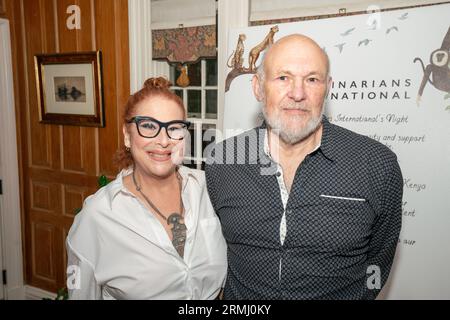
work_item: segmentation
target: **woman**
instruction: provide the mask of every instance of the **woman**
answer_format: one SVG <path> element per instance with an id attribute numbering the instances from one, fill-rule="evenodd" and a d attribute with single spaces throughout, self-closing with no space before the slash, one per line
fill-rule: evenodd
<path id="1" fill-rule="evenodd" d="M 186 113 L 181 99 L 169 90 L 170 83 L 165 78 L 151 78 L 146 81 L 142 89 L 130 97 L 125 107 L 123 128 L 124 145 L 116 157 L 121 170 L 115 180 L 86 199 L 82 210 L 76 217 L 67 237 L 69 298 L 74 299 L 213 299 L 217 297 L 223 284 L 226 273 L 226 247 L 218 219 L 214 212 L 206 190 L 204 172 L 181 166 L 189 124 L 186 120 Z"/>

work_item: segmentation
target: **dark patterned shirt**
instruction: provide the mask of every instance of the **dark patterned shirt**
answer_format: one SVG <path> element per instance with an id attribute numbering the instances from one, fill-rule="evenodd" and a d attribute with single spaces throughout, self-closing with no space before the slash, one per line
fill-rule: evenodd
<path id="1" fill-rule="evenodd" d="M 264 152 L 264 141 L 265 125 L 224 141 L 216 145 L 207 160 L 206 170 L 207 186 L 212 203 L 221 221 L 223 233 L 228 245 L 228 272 L 224 295 L 224 299 L 374 299 L 388 278 L 396 248 L 401 227 L 403 179 L 395 154 L 385 146 L 367 137 L 329 123 L 324 116 L 321 144 L 319 148 L 307 156 L 297 168 L 285 211 L 282 202 L 276 177 L 277 167 Z M 280 221 L 285 212 L 287 232 L 283 245 L 280 240 Z"/>

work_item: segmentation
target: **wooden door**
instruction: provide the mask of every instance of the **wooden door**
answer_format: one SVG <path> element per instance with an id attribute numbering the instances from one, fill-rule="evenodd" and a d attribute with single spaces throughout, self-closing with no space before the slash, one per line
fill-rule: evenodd
<path id="1" fill-rule="evenodd" d="M 97 177 L 103 174 L 113 178 L 117 172 L 112 163 L 111 159 L 121 140 L 120 119 L 121 110 L 129 94 L 128 13 L 128 0 L 6 0 L 6 12 L 12 22 L 13 62 L 19 143 L 19 154 L 24 227 L 26 283 L 53 292 L 65 286 L 66 272 L 66 264 L 65 239 L 72 223 L 77 208 L 81 207 L 86 197 L 97 190 Z M 105 121 L 105 128 L 99 128 L 42 124 L 39 120 L 34 63 L 33 59 L 35 54 L 91 51 L 101 50 L 103 58 L 103 82 Z M 75 4 L 80 7 L 81 29 L 70 30 L 66 22 L 70 15 L 66 12 L 68 7 Z"/>

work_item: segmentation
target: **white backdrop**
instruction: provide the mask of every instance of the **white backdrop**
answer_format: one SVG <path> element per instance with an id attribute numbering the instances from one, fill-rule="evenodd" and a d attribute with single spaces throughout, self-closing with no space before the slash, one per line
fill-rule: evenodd
<path id="1" fill-rule="evenodd" d="M 395 261 L 388 283 L 379 297 L 389 299 L 450 299 L 450 93 L 438 90 L 432 83 L 433 77 L 427 83 L 419 105 L 416 101 L 424 73 L 420 62 L 413 63 L 415 58 L 420 58 L 426 66 L 430 63 L 430 56 L 433 51 L 442 47 L 446 33 L 450 37 L 450 4 L 440 5 L 293 23 L 278 24 L 279 32 L 275 34 L 275 40 L 292 33 L 302 33 L 316 40 L 328 53 L 331 63 L 331 74 L 334 84 L 329 94 L 325 112 L 333 123 L 372 137 L 390 147 L 398 156 L 404 179 L 403 225 Z M 259 124 L 258 115 L 261 107 L 253 96 L 251 90 L 251 75 L 241 75 L 233 80 L 229 91 L 225 94 L 224 129 L 245 130 Z M 246 34 L 244 67 L 248 65 L 248 52 L 265 37 L 272 25 L 230 30 L 228 41 L 231 55 L 240 33 Z M 436 87 L 442 84 L 450 86 L 450 39 L 446 41 L 447 62 L 444 53 L 440 53 L 435 62 L 446 64 L 440 69 L 444 78 L 436 80 Z"/>

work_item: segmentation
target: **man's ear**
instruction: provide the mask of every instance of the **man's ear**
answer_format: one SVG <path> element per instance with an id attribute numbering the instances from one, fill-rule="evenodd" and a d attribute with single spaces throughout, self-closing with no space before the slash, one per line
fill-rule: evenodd
<path id="1" fill-rule="evenodd" d="M 260 102 L 263 101 L 264 98 L 262 94 L 262 89 L 263 84 L 260 79 L 260 77 L 256 74 L 255 74 L 252 79 L 252 87 L 255 98 Z"/>
<path id="2" fill-rule="evenodd" d="M 130 136 L 130 135 L 127 129 L 127 125 L 124 124 L 122 128 L 124 137 L 124 143 L 125 147 L 129 148 L 131 147 Z"/>

